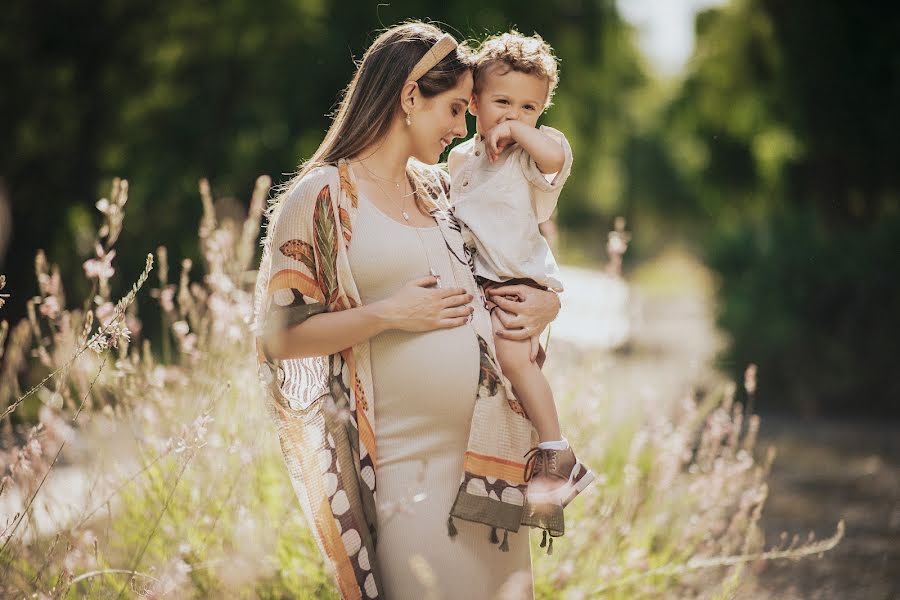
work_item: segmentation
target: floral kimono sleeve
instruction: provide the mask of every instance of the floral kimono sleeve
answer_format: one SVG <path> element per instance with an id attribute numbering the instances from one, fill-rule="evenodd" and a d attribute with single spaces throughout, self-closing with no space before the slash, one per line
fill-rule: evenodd
<path id="1" fill-rule="evenodd" d="M 350 415 L 346 390 L 340 375 L 344 361 L 340 354 L 313 358 L 274 360 L 266 352 L 266 342 L 271 336 L 320 313 L 343 308 L 338 290 L 335 252 L 342 230 L 333 198 L 341 191 L 336 168 L 320 168 L 306 175 L 284 201 L 273 223 L 262 261 L 257 288 L 257 344 L 260 372 L 269 393 L 267 407 L 275 423 L 288 473 L 312 533 L 344 599 L 382 598 L 374 557 L 375 530 L 373 497 L 359 479 L 359 444 L 355 428 L 355 414 Z"/>

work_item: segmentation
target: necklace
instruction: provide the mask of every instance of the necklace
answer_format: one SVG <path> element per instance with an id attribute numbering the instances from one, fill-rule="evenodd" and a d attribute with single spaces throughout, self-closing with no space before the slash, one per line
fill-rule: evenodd
<path id="1" fill-rule="evenodd" d="M 409 214 L 405 209 L 405 200 L 407 197 L 415 195 L 417 191 L 414 185 L 412 185 L 413 189 L 409 194 L 400 194 L 400 211 L 405 221 L 409 222 L 411 218 Z M 380 183 L 375 178 L 373 181 L 383 194 L 389 201 L 393 202 L 393 200 Z M 387 180 L 396 185 L 399 192 L 400 184 L 392 181 L 393 180 Z M 363 165 L 370 174 L 377 178 L 379 177 L 373 173 Z M 408 176 L 406 181 L 410 183 Z"/>
<path id="2" fill-rule="evenodd" d="M 440 275 L 433 266 L 428 248 L 423 239 L 420 230 L 422 228 L 415 226 L 410 226 L 415 232 L 429 268 L 429 274 L 437 280 L 437 287 L 442 288 Z M 407 182 L 411 184 L 412 190 L 410 194 L 401 195 L 401 199 L 411 195 L 416 195 L 418 191 L 417 187 L 412 179 L 407 176 Z M 455 274 L 452 263 L 454 258 L 450 257 L 451 266 L 450 270 L 454 283 L 457 288 L 461 287 Z M 391 199 L 384 188 L 376 180 L 372 180 L 384 195 Z M 474 312 L 468 317 L 467 324 L 475 331 L 473 322 L 474 318 Z M 405 220 L 409 222 L 410 216 L 405 211 L 401 204 L 401 211 Z M 440 224 L 437 225 L 443 241 L 443 233 L 440 229 Z M 399 184 L 388 179 L 395 184 L 399 189 Z M 379 177 L 375 176 L 376 179 Z"/>
<path id="3" fill-rule="evenodd" d="M 379 176 L 372 171 L 361 161 L 358 161 L 373 179 L 376 184 L 387 197 L 386 193 L 377 180 L 379 179 L 391 183 L 399 192 L 400 190 L 401 184 L 391 179 Z M 410 216 L 405 209 L 405 199 L 410 196 L 416 193 L 415 187 L 409 194 L 401 194 L 400 198 L 401 202 L 400 208 L 402 216 L 407 222 L 410 220 Z M 407 176 L 407 182 L 409 181 L 408 174 Z"/>
<path id="4" fill-rule="evenodd" d="M 361 164 L 366 171 L 373 177 L 377 179 L 391 183 L 399 190 L 401 185 L 401 183 L 385 177 L 380 176 L 375 173 L 370 169 L 359 159 L 359 164 Z"/>
<path id="5" fill-rule="evenodd" d="M 434 268 L 431 261 L 427 246 L 422 238 L 420 230 L 422 228 L 415 226 L 411 226 L 414 230 L 421 246 L 429 268 L 429 274 L 437 279 L 437 287 L 441 289 L 441 277 Z M 404 210 L 401 204 L 401 211 L 403 216 L 406 221 L 410 220 L 409 214 Z M 374 181 L 385 196 L 390 198 L 384 189 L 378 181 Z M 417 189 L 414 183 L 412 184 L 413 190 L 410 194 L 401 197 L 404 198 L 407 196 L 417 194 Z M 453 273 L 454 281 L 456 284 L 456 277 Z"/>

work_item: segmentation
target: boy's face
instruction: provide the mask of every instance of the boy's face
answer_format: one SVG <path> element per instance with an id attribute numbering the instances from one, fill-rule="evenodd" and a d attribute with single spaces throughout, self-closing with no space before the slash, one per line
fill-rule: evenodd
<path id="1" fill-rule="evenodd" d="M 473 96 L 469 106 L 470 113 L 476 116 L 476 131 L 483 136 L 495 126 L 507 120 L 518 120 L 535 128 L 538 119 L 543 110 L 548 92 L 548 81 L 542 77 L 510 70 L 504 72 L 505 66 L 499 66 L 485 73 L 481 82 L 480 91 Z"/>

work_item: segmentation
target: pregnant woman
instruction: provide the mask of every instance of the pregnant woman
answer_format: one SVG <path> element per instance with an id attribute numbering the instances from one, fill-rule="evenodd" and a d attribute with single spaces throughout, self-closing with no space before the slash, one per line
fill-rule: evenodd
<path id="1" fill-rule="evenodd" d="M 482 291 L 475 282 L 448 195 L 450 179 L 434 165 L 452 140 L 466 135 L 465 112 L 473 87 L 467 51 L 432 25 L 415 22 L 388 29 L 368 49 L 317 152 L 273 200 L 257 285 L 256 315 L 258 360 L 290 477 L 321 552 L 344 598 L 466 598 L 493 598 L 501 589 L 515 597 L 533 597 L 528 530 L 522 526 L 525 456 L 538 440 L 532 424 L 508 390 L 495 362 L 490 320 Z M 505 311 L 503 335 L 516 340 L 539 334 L 560 310 L 555 293 L 524 286 L 510 286 L 491 293 Z"/>

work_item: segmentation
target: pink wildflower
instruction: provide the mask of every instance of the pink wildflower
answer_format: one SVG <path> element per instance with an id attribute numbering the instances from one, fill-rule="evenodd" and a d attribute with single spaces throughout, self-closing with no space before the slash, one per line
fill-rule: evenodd
<path id="1" fill-rule="evenodd" d="M 757 386 L 757 365 L 754 363 L 750 363 L 745 370 L 744 379 L 744 386 L 748 394 L 752 395 L 755 393 Z"/>
<path id="2" fill-rule="evenodd" d="M 60 309 L 59 302 L 56 296 L 48 296 L 42 300 L 39 310 L 42 315 L 52 320 L 57 318 L 60 313 Z"/>
<path id="3" fill-rule="evenodd" d="M 114 275 L 115 271 L 111 263 L 117 251 L 111 250 L 106 254 L 102 247 L 98 244 L 96 248 L 97 258 L 87 260 L 83 265 L 87 278 L 96 278 L 102 280 L 108 280 Z"/>

